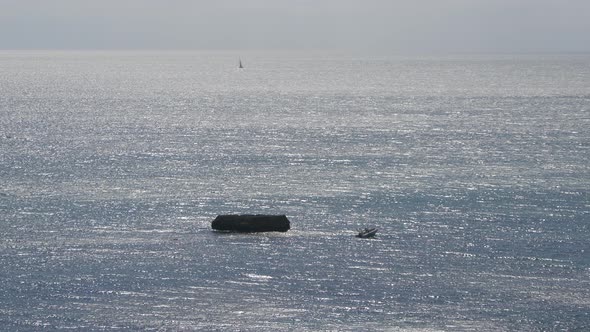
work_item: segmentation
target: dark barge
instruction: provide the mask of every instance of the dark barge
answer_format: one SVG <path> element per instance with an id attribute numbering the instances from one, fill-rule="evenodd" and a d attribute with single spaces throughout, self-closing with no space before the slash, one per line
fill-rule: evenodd
<path id="1" fill-rule="evenodd" d="M 212 222 L 211 226 L 214 230 L 238 232 L 270 232 L 274 231 L 279 232 L 287 232 L 290 228 L 290 222 L 286 216 L 287 215 L 266 215 L 258 214 L 256 215 L 218 215 Z"/>

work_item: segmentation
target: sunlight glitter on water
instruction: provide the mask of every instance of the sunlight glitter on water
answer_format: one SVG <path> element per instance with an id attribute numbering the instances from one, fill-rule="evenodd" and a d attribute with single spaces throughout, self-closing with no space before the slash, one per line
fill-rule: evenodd
<path id="1" fill-rule="evenodd" d="M 90 53 L 54 57 L 49 53 L 33 62 L 26 54 L 1 61 L 0 95 L 0 180 L 0 254 L 2 293 L 8 301 L 0 303 L 0 323 L 10 329 L 250 330 L 254 331 L 303 330 L 445 331 L 450 330 L 577 330 L 589 326 L 587 217 L 589 213 L 587 110 L 590 82 L 567 83 L 569 73 L 588 73 L 587 59 L 450 59 L 366 61 L 362 67 L 350 57 L 316 62 L 284 54 L 279 61 L 262 53 L 255 56 L 264 65 L 241 73 L 208 67 L 222 68 L 229 54 L 203 58 L 201 53 L 154 55 L 137 53 L 131 62 L 119 56 L 97 57 Z M 212 232 L 209 224 L 220 213 L 285 213 L 293 226 L 288 233 L 243 234 Z M 379 227 L 375 240 L 355 239 L 357 228 Z M 465 69 L 481 74 L 461 76 Z M 548 60 L 555 66 L 538 66 Z M 286 61 L 299 64 L 284 68 Z"/>

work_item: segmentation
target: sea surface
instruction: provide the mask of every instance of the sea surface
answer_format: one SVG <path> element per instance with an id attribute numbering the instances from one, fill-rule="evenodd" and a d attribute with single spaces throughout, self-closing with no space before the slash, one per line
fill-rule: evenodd
<path id="1" fill-rule="evenodd" d="M 1 51 L 0 62 L 0 330 L 7 331 L 481 331 L 590 331 L 590 55 L 475 55 L 436 57 L 366 56 L 324 52 Z M 285 233 L 230 234 L 211 231 L 210 222 L 219 214 L 259 214 L 287 214 L 292 229 Z M 355 239 L 356 229 L 373 226 L 380 228 L 375 239 Z M 238 70 L 239 57 L 246 68 Z"/>

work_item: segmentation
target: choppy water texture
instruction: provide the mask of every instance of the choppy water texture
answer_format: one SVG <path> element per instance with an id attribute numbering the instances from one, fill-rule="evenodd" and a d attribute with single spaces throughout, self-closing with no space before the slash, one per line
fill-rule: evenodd
<path id="1" fill-rule="evenodd" d="M 590 150 L 590 56 L 480 56 L 435 58 L 353 57 L 327 53 L 105 52 L 1 52 L 0 65 L 0 330 L 225 330 L 258 331 L 295 330 L 400 330 L 421 331 L 584 330 L 590 328 Z M 210 222 L 217 213 L 280 213 L 289 216 L 293 229 L 287 233 L 221 234 L 210 231 Z M 355 229 L 372 225 L 381 229 L 373 241 L 354 238 Z M 246 68 L 237 70 L 238 55 Z"/>

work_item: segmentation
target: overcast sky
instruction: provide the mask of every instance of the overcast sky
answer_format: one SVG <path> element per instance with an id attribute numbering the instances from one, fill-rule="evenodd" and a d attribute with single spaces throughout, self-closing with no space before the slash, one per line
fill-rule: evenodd
<path id="1" fill-rule="evenodd" d="M 503 53 L 590 52 L 590 0 L 209 0 L 0 0 L 0 49 L 338 49 L 362 52 L 413 53 L 432 53 L 499 52 Z"/>

